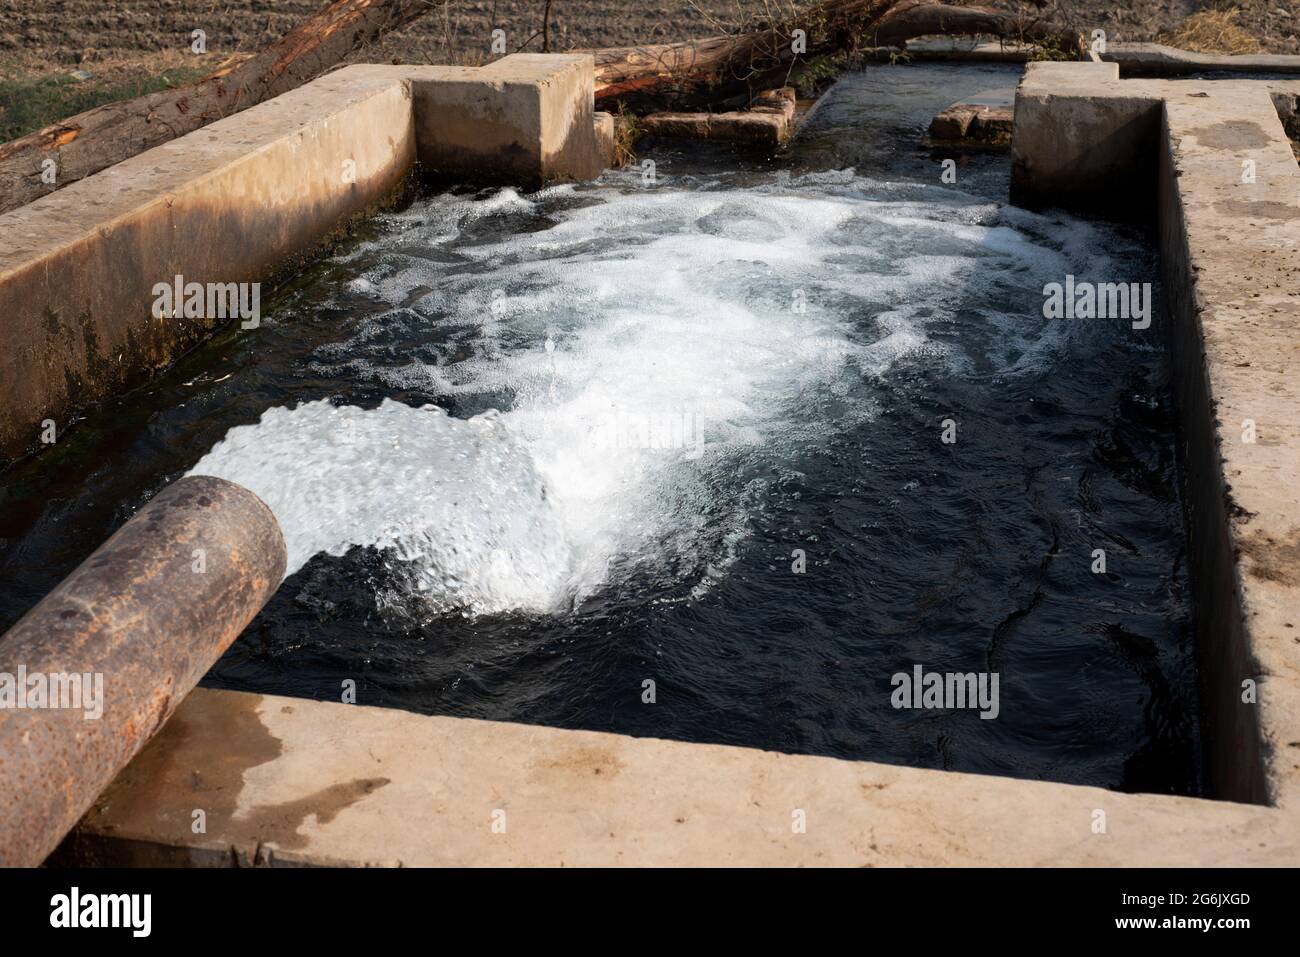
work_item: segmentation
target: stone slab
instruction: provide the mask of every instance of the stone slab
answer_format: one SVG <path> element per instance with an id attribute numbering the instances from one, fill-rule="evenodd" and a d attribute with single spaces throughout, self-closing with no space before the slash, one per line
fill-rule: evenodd
<path id="1" fill-rule="evenodd" d="M 730 142 L 775 147 L 786 141 L 793 131 L 796 108 L 795 92 L 791 87 L 763 92 L 755 98 L 749 109 L 719 113 L 659 112 L 639 118 L 637 124 L 642 134 Z"/>

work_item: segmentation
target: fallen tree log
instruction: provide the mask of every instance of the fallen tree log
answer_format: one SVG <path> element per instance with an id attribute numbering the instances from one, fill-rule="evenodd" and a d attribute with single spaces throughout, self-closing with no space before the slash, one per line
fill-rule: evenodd
<path id="1" fill-rule="evenodd" d="M 685 104 L 711 92 L 767 76 L 788 67 L 800 58 L 809 59 L 852 44 L 854 36 L 866 30 L 893 8 L 914 0 L 823 0 L 786 19 L 732 35 L 716 36 L 676 43 L 595 50 L 597 103 L 618 101 L 635 109 L 649 99 L 659 106 L 667 100 Z"/>
<path id="2" fill-rule="evenodd" d="M 913 0 L 890 10 L 871 30 L 871 45 L 878 47 L 903 47 L 907 40 L 930 35 L 985 35 L 1022 42 L 1039 42 L 1058 47 L 1066 56 L 1079 57 L 1085 49 L 1083 37 L 1076 28 L 1020 12 L 977 6 L 957 6 L 925 0 Z"/>
<path id="3" fill-rule="evenodd" d="M 742 87 L 763 87 L 781 84 L 797 65 L 830 53 L 848 52 L 861 47 L 902 47 L 908 39 L 928 35 L 987 35 L 1016 41 L 1037 41 L 1058 47 L 1065 56 L 1078 56 L 1084 47 L 1079 31 L 1024 13 L 977 6 L 955 6 L 930 0 L 823 0 L 785 20 L 741 33 L 668 44 L 593 50 L 596 63 L 596 102 L 604 108 L 617 103 L 637 111 L 675 106 L 697 106 Z"/>
<path id="4" fill-rule="evenodd" d="M 190 85 L 92 109 L 0 146 L 0 213 L 8 211 L 155 146 L 290 90 L 317 76 L 381 34 L 412 21 L 431 8 L 427 0 L 335 0 L 284 37 L 246 61 Z"/>

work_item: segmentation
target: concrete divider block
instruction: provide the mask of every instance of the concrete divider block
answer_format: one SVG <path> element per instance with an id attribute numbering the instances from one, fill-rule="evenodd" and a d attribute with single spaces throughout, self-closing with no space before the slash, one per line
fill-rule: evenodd
<path id="1" fill-rule="evenodd" d="M 592 179 L 604 168 L 594 130 L 594 59 L 589 55 L 514 54 L 480 69 L 433 67 L 406 69 L 415 101 L 416 131 L 420 162 L 433 176 L 521 181 L 535 186 L 554 179 Z"/>
<path id="2" fill-rule="evenodd" d="M 639 130 L 649 135 L 730 142 L 775 148 L 789 139 L 795 127 L 796 97 L 794 88 L 781 88 L 761 92 L 754 99 L 749 109 L 719 113 L 659 112 L 642 117 L 638 122 Z"/>
<path id="3" fill-rule="evenodd" d="M 1101 54 L 1102 58 L 1122 67 L 1126 76 L 1170 77 L 1196 73 L 1225 72 L 1267 74 L 1300 74 L 1300 56 L 1272 54 L 1224 55 L 1184 50 L 1156 43 L 1123 42 L 1108 44 L 1107 53 Z"/>
<path id="4" fill-rule="evenodd" d="M 1160 97 L 1138 92 L 1119 80 L 1119 66 L 1114 63 L 1037 62 L 1028 64 L 1016 94 L 1012 143 L 1011 201 L 1026 207 L 1067 206 L 1128 218 L 1136 210 L 1149 210 L 1156 182 Z"/>

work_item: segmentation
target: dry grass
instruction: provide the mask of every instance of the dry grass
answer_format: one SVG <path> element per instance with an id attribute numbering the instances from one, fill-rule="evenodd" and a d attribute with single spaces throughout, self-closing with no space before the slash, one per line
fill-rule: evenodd
<path id="1" fill-rule="evenodd" d="M 6 142 L 63 119 L 107 103 L 158 92 L 194 82 L 218 70 L 232 67 L 247 56 L 240 53 L 226 57 L 220 54 L 195 55 L 167 51 L 150 57 L 108 57 L 84 61 L 80 66 L 90 75 L 75 77 L 69 67 L 51 69 L 49 60 L 0 56 L 0 142 Z"/>
<path id="2" fill-rule="evenodd" d="M 1237 21 L 1240 11 L 1234 8 L 1205 10 L 1191 15 L 1177 31 L 1161 36 L 1160 41 L 1175 47 L 1193 52 L 1235 55 L 1257 53 L 1261 48 L 1258 40 L 1239 25 Z"/>
<path id="3" fill-rule="evenodd" d="M 635 150 L 635 144 L 641 134 L 638 124 L 636 115 L 626 110 L 621 103 L 619 111 L 615 116 L 615 136 L 613 165 L 618 169 L 635 163 L 637 158 Z"/>

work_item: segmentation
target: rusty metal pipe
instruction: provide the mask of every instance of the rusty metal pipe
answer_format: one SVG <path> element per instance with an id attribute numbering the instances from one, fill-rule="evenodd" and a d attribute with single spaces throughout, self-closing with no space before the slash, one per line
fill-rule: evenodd
<path id="1" fill-rule="evenodd" d="M 183 698 L 254 617 L 279 586 L 286 567 L 286 551 L 280 528 L 267 506 L 251 491 L 214 476 L 182 477 L 157 495 L 0 639 L 0 866 L 33 866 L 42 862 L 120 771 L 164 723 Z"/>

